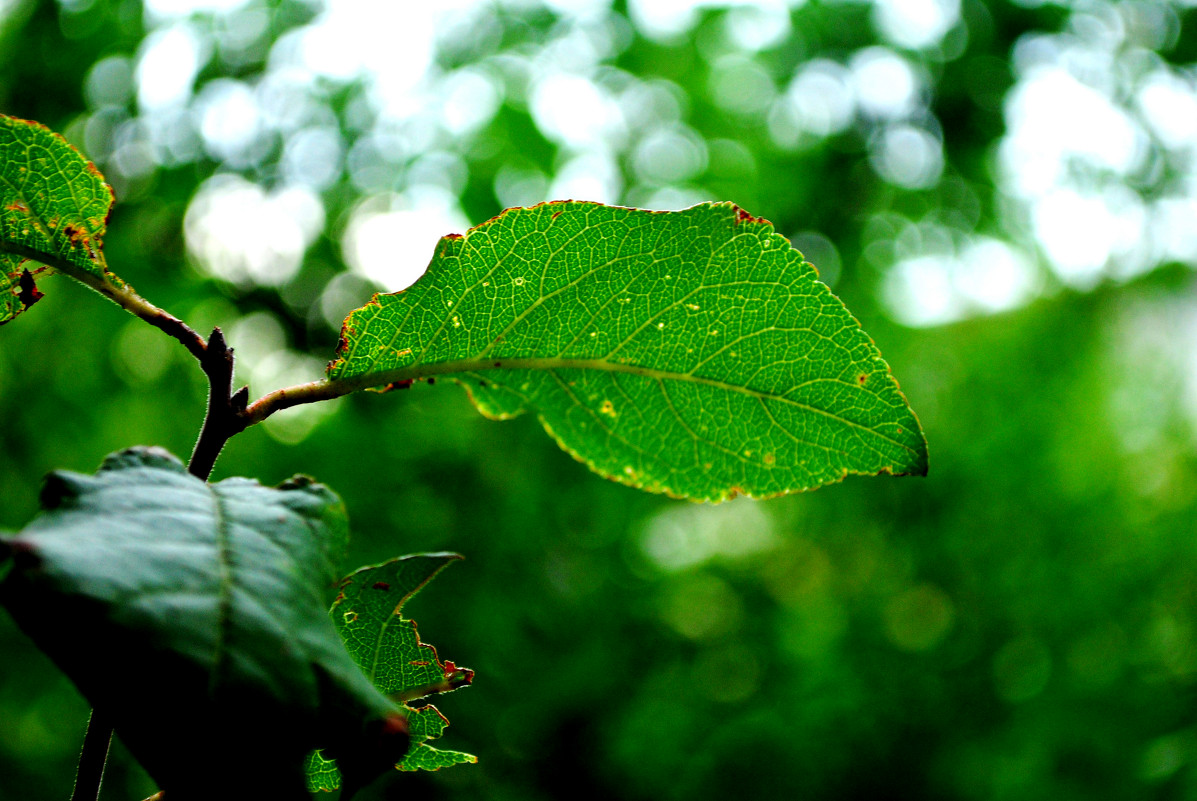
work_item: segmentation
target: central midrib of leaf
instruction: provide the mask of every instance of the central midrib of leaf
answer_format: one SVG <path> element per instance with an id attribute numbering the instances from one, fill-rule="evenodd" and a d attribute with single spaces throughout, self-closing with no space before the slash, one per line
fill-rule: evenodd
<path id="1" fill-rule="evenodd" d="M 380 656 L 384 637 L 391 623 L 398 619 L 398 615 L 393 614 L 384 621 L 380 627 L 379 631 L 371 657 L 368 675 L 372 684 L 378 685 L 377 676 L 377 671 L 380 660 Z"/>
<path id="2" fill-rule="evenodd" d="M 643 376 L 660 381 L 678 381 L 707 386 L 752 397 L 762 402 L 767 400 L 789 405 L 836 421 L 871 436 L 875 436 L 900 447 L 914 455 L 915 450 L 906 444 L 884 433 L 821 408 L 793 400 L 782 395 L 684 372 L 665 371 L 638 365 L 598 359 L 572 359 L 556 357 L 537 358 L 504 358 L 495 360 L 478 358 L 437 363 L 419 364 L 354 377 L 330 379 L 330 383 L 359 388 L 375 387 L 387 384 L 439 375 L 480 372 L 485 370 L 504 369 L 552 370 L 563 369 L 594 370 Z M 787 393 L 814 383 L 829 382 L 851 386 L 851 382 L 823 377 L 804 381 L 787 388 Z"/>
<path id="3" fill-rule="evenodd" d="M 232 538 L 229 529 L 229 521 L 223 498 L 209 485 L 204 485 L 212 499 L 215 524 L 215 538 L 218 579 L 217 622 L 217 636 L 212 670 L 209 685 L 210 695 L 214 696 L 221 679 L 227 659 L 227 646 L 232 626 L 232 617 L 234 570 L 232 555 Z"/>
<path id="4" fill-rule="evenodd" d="M 403 620 L 399 613 L 403 606 L 427 581 L 425 581 L 411 591 L 402 596 L 391 614 L 381 624 L 371 658 L 369 674 L 370 681 L 377 686 L 377 671 L 383 646 L 383 642 L 390 625 Z"/>

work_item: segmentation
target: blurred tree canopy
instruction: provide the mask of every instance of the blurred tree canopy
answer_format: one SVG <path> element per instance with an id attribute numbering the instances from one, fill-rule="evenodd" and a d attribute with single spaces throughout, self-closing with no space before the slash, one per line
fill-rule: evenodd
<path id="1" fill-rule="evenodd" d="M 814 494 L 703 507 L 647 495 L 597 479 L 555 447 L 531 420 L 483 421 L 451 383 L 292 410 L 232 441 L 215 472 L 272 481 L 308 472 L 344 495 L 355 527 L 355 565 L 407 551 L 454 549 L 467 556 L 407 609 L 431 640 L 479 671 L 475 686 L 442 702 L 452 724 L 444 745 L 480 754 L 480 765 L 380 781 L 370 797 L 703 799 L 708 798 L 1197 799 L 1197 458 L 1197 5 L 1189 0 L 825 0 L 443 0 L 0 0 L 0 111 L 62 129 L 107 175 L 118 195 L 106 248 L 110 263 L 143 294 L 200 330 L 221 324 L 254 395 L 320 375 L 346 311 L 417 278 L 438 236 L 484 221 L 505 207 L 567 197 L 662 209 L 726 199 L 770 220 L 804 252 L 877 340 L 925 427 L 933 460 L 927 480 L 852 479 Z M 33 310 L 0 332 L 0 528 L 19 529 L 35 513 L 40 476 L 57 467 L 91 472 L 107 452 L 141 442 L 188 454 L 204 411 L 203 379 L 178 345 L 62 278 Z M 0 626 L 0 799 L 61 799 L 68 795 L 87 705 L 5 616 Z M 105 798 L 142 798 L 155 789 L 119 747 L 110 764 Z M 162 736 L 188 724 L 163 711 Z"/>

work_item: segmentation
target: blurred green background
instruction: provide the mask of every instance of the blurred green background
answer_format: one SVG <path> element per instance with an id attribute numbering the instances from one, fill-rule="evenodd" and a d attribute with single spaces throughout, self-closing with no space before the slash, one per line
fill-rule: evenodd
<path id="1" fill-rule="evenodd" d="M 647 495 L 597 478 L 553 445 L 533 419 L 485 422 L 451 382 L 285 412 L 231 442 L 213 476 L 250 475 L 271 483 L 304 471 L 343 494 L 355 525 L 355 565 L 410 551 L 450 549 L 466 554 L 407 609 L 442 656 L 477 669 L 476 685 L 437 704 L 453 723 L 442 745 L 479 754 L 479 765 L 379 781 L 368 798 L 520 799 L 895 798 L 983 800 L 1197 798 L 1197 279 L 1197 3 L 1166 0 L 982 3 L 975 0 L 551 0 L 0 0 L 0 111 L 61 129 L 106 173 L 118 196 L 107 244 L 110 264 L 145 296 L 201 329 L 223 326 L 254 395 L 319 375 L 347 310 L 415 280 L 439 235 L 480 223 L 507 206 L 571 197 L 665 209 L 728 199 L 769 220 L 814 262 L 876 340 L 924 425 L 932 454 L 928 479 L 855 478 L 812 494 L 707 507 Z M 93 471 L 105 453 L 140 442 L 188 455 L 204 411 L 204 383 L 180 346 L 60 277 L 44 282 L 45 300 L 0 333 L 0 528 L 19 529 L 34 515 L 41 475 L 55 468 Z M 64 800 L 88 709 L 70 684 L 0 615 L 0 799 Z M 155 789 L 118 745 L 104 797 L 139 800 Z M 162 737 L 188 723 L 163 710 Z"/>

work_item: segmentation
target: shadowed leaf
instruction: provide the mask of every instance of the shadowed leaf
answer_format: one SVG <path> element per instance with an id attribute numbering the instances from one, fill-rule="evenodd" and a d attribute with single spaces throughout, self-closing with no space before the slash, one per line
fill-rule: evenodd
<path id="1" fill-rule="evenodd" d="M 314 747 L 350 752 L 387 747 L 391 765 L 408 750 L 403 711 L 372 686 L 349 655 L 324 609 L 348 531 L 343 506 L 330 490 L 301 477 L 271 489 L 238 477 L 210 485 L 188 474 L 179 460 L 158 449 L 132 449 L 109 457 L 95 476 L 56 472 L 47 478 L 42 500 L 45 511 L 7 544 L 14 568 L 0 585 L 0 599 L 23 629 L 70 676 L 94 707 L 112 719 L 123 741 L 171 799 L 226 797 L 232 786 L 245 797 L 298 798 L 304 793 L 303 760 Z"/>

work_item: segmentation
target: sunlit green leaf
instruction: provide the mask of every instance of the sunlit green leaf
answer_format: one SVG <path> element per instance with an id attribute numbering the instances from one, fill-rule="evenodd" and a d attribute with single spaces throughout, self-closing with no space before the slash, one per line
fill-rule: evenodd
<path id="1" fill-rule="evenodd" d="M 102 248 L 108 214 L 113 202 L 113 192 L 97 169 L 60 136 L 40 124 L 0 115 L 0 272 L 0 291 L 7 295 L 0 305 L 0 323 L 9 321 L 36 299 L 30 278 L 26 277 L 27 258 L 67 272 L 96 288 L 118 290 L 125 285 L 107 270 Z"/>
<path id="2" fill-rule="evenodd" d="M 408 742 L 402 710 L 373 687 L 351 658 L 325 610 L 348 529 L 342 504 L 327 488 L 300 477 L 273 489 L 237 477 L 210 485 L 190 475 L 177 459 L 158 449 L 134 449 L 110 456 L 95 476 L 52 473 L 43 492 L 44 512 L 7 544 L 14 567 L 0 586 L 0 599 L 20 625 L 72 679 L 96 709 L 111 718 L 123 741 L 170 797 L 225 797 L 233 786 L 250 798 L 255 787 L 281 798 L 303 789 L 303 757 L 317 746 L 348 754 L 375 747 L 384 723 L 395 721 L 389 765 L 405 754 Z"/>
<path id="3" fill-rule="evenodd" d="M 452 374 L 465 384 L 482 413 L 501 419 L 532 409 L 563 448 L 601 474 L 639 488 L 717 501 L 738 493 L 766 496 L 813 488 L 853 473 L 925 474 L 926 448 L 921 428 L 875 345 L 840 301 L 817 278 L 816 270 L 769 224 L 723 202 L 663 213 L 568 201 L 510 210 L 464 234 L 442 238 L 426 275 L 409 290 L 379 297 L 346 318 L 338 359 L 329 366 L 329 380 L 360 386 L 406 385 L 415 379 Z"/>
<path id="4" fill-rule="evenodd" d="M 399 770 L 409 771 L 422 770 L 438 770 L 442 768 L 460 764 L 472 764 L 477 762 L 477 757 L 467 753 L 433 748 L 424 743 L 420 743 L 413 746 L 401 763 L 397 766 Z"/>
<path id="5" fill-rule="evenodd" d="M 474 671 L 457 667 L 453 662 L 440 660 L 434 648 L 420 641 L 415 622 L 400 616 L 404 604 L 451 562 L 462 557 L 451 553 L 406 555 L 380 565 L 361 568 L 344 579 L 330 613 L 355 661 L 380 691 L 405 702 L 453 690 L 470 683 Z M 424 742 L 440 737 L 448 723 L 435 707 L 428 705 L 407 710 L 412 750 L 395 766 L 401 770 L 434 769 L 477 760 L 472 755 L 434 749 Z M 308 760 L 308 787 L 313 790 L 333 790 L 341 784 L 336 762 L 314 753 Z"/>

